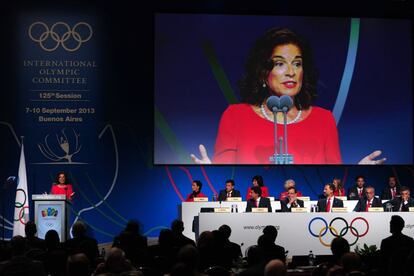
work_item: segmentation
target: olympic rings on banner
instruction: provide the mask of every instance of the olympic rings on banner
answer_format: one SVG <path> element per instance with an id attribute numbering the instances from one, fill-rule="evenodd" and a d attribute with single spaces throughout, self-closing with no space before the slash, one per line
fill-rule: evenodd
<path id="1" fill-rule="evenodd" d="M 347 230 L 344 232 L 348 232 L 348 229 L 351 229 L 351 233 L 353 228 L 354 231 L 356 231 L 357 235 L 355 235 L 356 239 L 354 242 L 349 244 L 351 246 L 355 245 L 357 242 L 360 236 L 357 234 L 359 234 L 356 228 L 352 226 L 347 226 L 345 229 L 345 227 L 341 230 L 340 235 L 341 237 L 345 235 L 346 234 L 342 234 L 342 231 L 345 230 Z"/>
<path id="2" fill-rule="evenodd" d="M 350 229 L 353 235 L 359 237 L 357 238 L 365 236 L 368 232 L 369 230 L 369 226 L 368 222 L 365 218 L 361 217 L 358 217 L 354 218 L 351 222 L 350 227 L 351 225 L 351 229 Z M 353 223 L 358 219 L 359 219 L 365 222 L 366 224 L 366 230 L 363 234 L 359 235 L 358 232 L 355 234 L 352 229 L 352 227 Z"/>
<path id="3" fill-rule="evenodd" d="M 321 217 L 316 217 L 314 218 L 309 222 L 308 227 L 309 232 L 312 236 L 316 237 L 320 237 L 321 235 L 324 236 L 328 230 L 328 225 L 326 221 L 326 220 Z M 311 229 L 311 224 L 316 220 L 320 220 L 324 222 L 325 224 L 325 228 L 324 226 L 325 232 L 323 234 L 319 233 L 319 235 L 313 233 Z"/>
<path id="4" fill-rule="evenodd" d="M 340 236 L 339 236 L 337 232 L 336 233 L 336 234 L 331 231 L 331 228 L 329 228 L 332 235 L 336 237 L 341 237 L 345 235 L 348 231 L 348 223 L 344 218 L 340 217 L 335 217 L 337 218 L 332 219 L 329 225 L 331 227 L 334 221 L 338 220 L 342 220 L 345 224 L 346 226 L 342 229 L 340 233 L 341 233 Z M 344 234 L 342 234 L 342 230 L 344 229 L 346 230 Z"/>
<path id="5" fill-rule="evenodd" d="M 331 245 L 332 244 L 325 243 L 322 239 L 322 232 L 325 231 L 325 234 L 327 229 L 328 228 L 324 227 L 320 229 L 319 235 L 318 237 L 321 244 L 327 247 L 330 247 Z M 331 232 L 331 234 L 333 230 L 336 234 L 336 236 L 338 236 L 338 232 L 337 231 L 334 227 L 330 226 L 328 226 L 328 227 Z"/>
<path id="6" fill-rule="evenodd" d="M 28 34 L 31 40 L 35 42 L 39 43 L 39 45 L 44 51 L 51 52 L 55 51 L 60 45 L 68 52 L 72 52 L 76 51 L 80 48 L 82 44 L 90 40 L 93 34 L 92 27 L 88 23 L 84 22 L 79 22 L 71 28 L 67 23 L 63 22 L 57 22 L 52 25 L 51 28 L 44 22 L 37 21 L 30 25 L 28 30 Z M 84 37 L 80 34 L 78 30 L 82 25 L 88 29 L 88 35 Z M 39 35 L 35 36 L 33 29 L 34 27 L 41 28 L 43 32 Z M 44 42 L 49 38 L 57 44 L 47 47 Z M 55 29 L 59 26 L 63 26 L 64 30 L 64 34 L 59 34 Z M 71 38 L 77 43 L 71 47 L 67 45 L 67 41 Z"/>
<path id="7" fill-rule="evenodd" d="M 332 219 L 329 223 L 322 217 L 315 217 L 310 220 L 308 226 L 308 230 L 310 234 L 314 237 L 318 238 L 321 244 L 327 247 L 331 245 L 323 241 L 322 237 L 324 237 L 328 231 L 335 237 L 342 237 L 347 235 L 348 231 L 356 238 L 354 242 L 350 243 L 350 247 L 356 244 L 360 237 L 365 236 L 369 231 L 369 223 L 365 218 L 361 217 L 357 217 L 353 219 L 350 224 L 348 221 L 342 217 L 336 217 Z M 317 220 L 323 221 L 324 226 L 319 231 L 318 235 L 313 232 L 312 227 L 313 223 Z M 359 220 L 365 222 L 366 226 L 365 231 L 360 234 L 356 227 L 354 227 L 354 223 Z M 344 227 L 340 228 L 334 227 L 333 224 L 337 221 L 341 221 L 344 223 Z M 338 229 L 342 229 L 338 232 Z"/>
<path id="8" fill-rule="evenodd" d="M 24 196 L 24 200 L 23 203 L 17 202 L 15 202 L 15 208 L 21 208 L 26 204 L 27 198 L 26 192 L 22 189 L 18 188 L 20 189 L 16 189 L 16 195 L 17 193 L 17 192 L 21 191 L 22 192 Z"/>

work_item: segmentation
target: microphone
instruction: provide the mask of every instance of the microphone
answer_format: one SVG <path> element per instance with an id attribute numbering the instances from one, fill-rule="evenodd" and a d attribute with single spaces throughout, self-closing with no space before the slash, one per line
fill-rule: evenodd
<path id="1" fill-rule="evenodd" d="M 266 104 L 267 106 L 269 110 L 270 110 L 274 113 L 280 111 L 280 98 L 277 96 L 271 96 L 267 99 Z"/>
<path id="2" fill-rule="evenodd" d="M 7 190 L 9 186 L 13 185 L 16 182 L 17 178 L 16 176 L 10 176 L 8 177 L 7 177 L 5 181 L 3 186 L 3 190 Z"/>
<path id="3" fill-rule="evenodd" d="M 287 113 L 291 108 L 293 105 L 293 101 L 290 96 L 286 95 L 282 95 L 280 98 L 280 108 L 281 108 L 283 112 Z"/>
<path id="4" fill-rule="evenodd" d="M 285 154 L 283 160 L 285 161 L 282 163 L 286 164 L 293 163 L 293 159 L 292 162 L 288 162 L 291 160 L 288 160 L 288 152 L 287 123 L 287 113 L 291 108 L 293 105 L 293 101 L 291 97 L 287 95 L 282 95 L 280 98 L 280 106 L 283 112 L 284 118 L 284 144 L 285 148 L 284 152 Z"/>
<path id="5" fill-rule="evenodd" d="M 277 114 L 280 110 L 280 98 L 277 96 L 272 95 L 274 96 L 270 96 L 266 101 L 266 104 L 269 110 L 273 111 L 274 118 L 273 122 L 274 128 L 274 155 L 269 158 L 272 163 L 273 161 L 275 165 L 279 163 L 278 159 L 277 140 Z"/>

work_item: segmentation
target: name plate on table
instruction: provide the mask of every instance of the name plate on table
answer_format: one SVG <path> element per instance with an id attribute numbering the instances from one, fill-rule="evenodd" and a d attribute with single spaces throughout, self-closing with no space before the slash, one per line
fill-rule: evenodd
<path id="1" fill-rule="evenodd" d="M 383 207 L 370 207 L 369 209 L 368 207 L 368 212 L 382 212 L 384 211 Z"/>
<path id="2" fill-rule="evenodd" d="M 299 207 L 295 208 L 291 208 L 291 212 L 296 213 L 307 213 L 308 211 L 308 209 L 304 207 Z"/>
<path id="3" fill-rule="evenodd" d="M 268 212 L 268 208 L 252 208 L 252 212 L 255 213 L 266 213 Z"/>
<path id="4" fill-rule="evenodd" d="M 414 207 L 409 207 L 409 212 L 414 212 Z"/>
<path id="5" fill-rule="evenodd" d="M 331 211 L 334 213 L 344 213 L 348 212 L 348 211 L 347 207 L 333 207 Z"/>
<path id="6" fill-rule="evenodd" d="M 300 197 L 298 197 L 296 198 L 304 201 L 310 201 L 310 197 L 308 196 L 304 196 Z"/>
<path id="7" fill-rule="evenodd" d="M 230 207 L 221 207 L 219 208 L 214 208 L 214 213 L 230 213 L 231 209 L 230 211 Z"/>
<path id="8" fill-rule="evenodd" d="M 194 200 L 194 202 L 208 202 L 208 197 L 197 197 L 193 198 Z"/>
<path id="9" fill-rule="evenodd" d="M 347 199 L 347 197 L 345 196 L 335 196 L 335 198 L 337 198 L 343 201 L 346 201 Z"/>
<path id="10" fill-rule="evenodd" d="M 241 202 L 242 200 L 242 198 L 240 197 L 228 197 L 226 200 L 226 201 L 231 202 Z"/>

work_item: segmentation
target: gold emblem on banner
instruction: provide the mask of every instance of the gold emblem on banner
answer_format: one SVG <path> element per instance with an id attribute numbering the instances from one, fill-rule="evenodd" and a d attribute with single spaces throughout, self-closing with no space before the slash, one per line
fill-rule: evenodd
<path id="1" fill-rule="evenodd" d="M 70 28 L 69 24 L 60 21 L 53 24 L 50 28 L 45 22 L 38 21 L 31 24 L 28 30 L 28 34 L 31 40 L 38 43 L 41 48 L 45 51 L 49 52 L 53 52 L 61 46 L 68 52 L 74 52 L 78 50 L 82 45 L 84 43 L 90 40 L 93 34 L 92 27 L 88 23 L 84 22 L 79 22 L 72 27 L 74 28 Z M 86 27 L 89 33 L 87 36 L 83 37 L 78 31 L 80 27 Z M 63 34 L 59 34 L 55 29 L 60 26 L 63 26 L 66 30 Z M 40 35 L 33 34 L 34 27 L 43 29 Z M 46 46 L 45 43 L 49 39 L 54 41 L 52 46 Z M 76 41 L 75 45 L 69 46 L 68 43 L 71 38 Z"/>

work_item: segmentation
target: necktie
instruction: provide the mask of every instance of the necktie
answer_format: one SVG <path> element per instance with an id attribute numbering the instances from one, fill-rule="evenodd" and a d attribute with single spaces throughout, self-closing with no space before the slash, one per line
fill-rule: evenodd
<path id="1" fill-rule="evenodd" d="M 391 189 L 392 199 L 396 198 L 395 197 L 395 193 L 396 194 L 395 188 L 393 188 Z"/>
<path id="2" fill-rule="evenodd" d="M 330 212 L 331 207 L 330 204 L 330 198 L 328 198 L 326 208 L 326 212 Z"/>
<path id="3" fill-rule="evenodd" d="M 366 211 L 365 209 L 366 213 L 371 206 L 371 204 L 369 200 L 368 199 L 366 206 Z"/>
<path id="4" fill-rule="evenodd" d="M 231 197 L 231 193 L 227 193 L 227 198 Z"/>
<path id="5" fill-rule="evenodd" d="M 358 193 L 360 198 L 362 197 L 362 189 L 358 189 Z"/>

